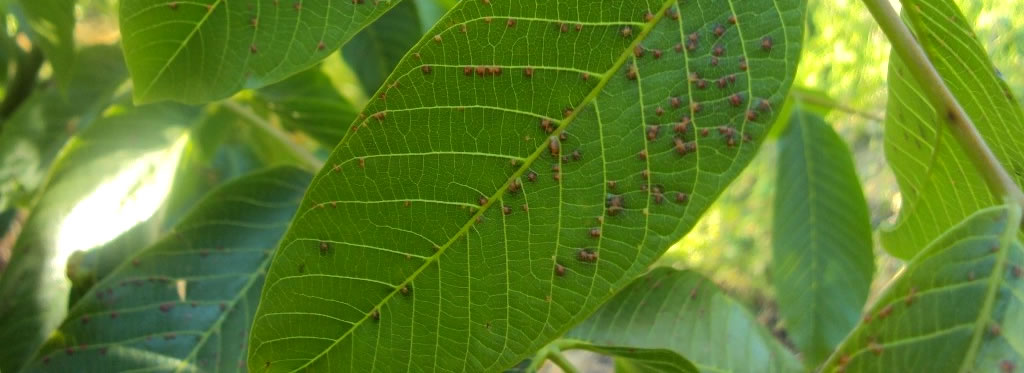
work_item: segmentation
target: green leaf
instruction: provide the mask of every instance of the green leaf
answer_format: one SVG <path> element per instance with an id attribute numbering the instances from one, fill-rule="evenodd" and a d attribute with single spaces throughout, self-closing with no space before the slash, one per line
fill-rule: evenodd
<path id="1" fill-rule="evenodd" d="M 265 0 L 249 2 L 220 0 L 184 1 L 148 0 L 125 0 L 120 2 L 119 18 L 126 59 L 135 84 L 135 100 L 141 103 L 165 100 L 173 100 L 188 103 L 202 103 L 228 97 L 243 88 L 256 88 L 277 82 L 295 73 L 308 69 L 337 49 L 360 30 L 401 0 L 370 1 L 279 1 Z"/>
<path id="2" fill-rule="evenodd" d="M 308 134 L 326 147 L 331 148 L 341 141 L 347 130 L 347 124 L 356 119 L 357 109 L 343 97 L 333 85 L 329 77 L 319 68 L 313 68 L 295 75 L 281 82 L 271 85 L 259 90 L 256 99 L 266 110 L 276 113 L 285 129 L 303 131 Z"/>
<path id="3" fill-rule="evenodd" d="M 1016 237 L 1021 220 L 1020 206 L 998 206 L 981 210 L 942 235 L 917 255 L 868 312 L 863 321 L 846 340 L 825 367 L 827 372 L 840 371 L 843 366 L 846 372 L 1013 372 L 1024 366 L 1024 321 L 1024 282 L 1021 273 L 1024 262 L 1024 248 Z"/>
<path id="4" fill-rule="evenodd" d="M 660 267 L 636 279 L 585 321 L 569 332 L 566 337 L 574 348 L 582 348 L 629 358 L 635 364 L 648 367 L 642 371 L 687 371 L 686 366 L 691 366 L 687 359 L 703 372 L 795 372 L 800 370 L 800 363 L 740 304 L 719 290 L 715 284 L 697 273 Z"/>
<path id="5" fill-rule="evenodd" d="M 794 114 L 787 129 L 779 139 L 778 173 L 772 233 L 773 255 L 771 270 L 780 312 L 790 336 L 802 352 L 806 366 L 815 367 L 825 360 L 856 324 L 867 297 L 874 271 L 872 233 L 867 203 L 861 189 L 849 148 L 820 116 L 798 109 Z"/>
<path id="6" fill-rule="evenodd" d="M 186 126 L 194 121 L 198 110 L 175 105 L 152 105 L 138 108 L 112 108 L 110 116 L 98 120 L 66 146 L 47 177 L 47 183 L 12 250 L 11 260 L 0 279 L 0 339 L 5 347 L 0 350 L 0 370 L 15 372 L 62 320 L 67 308 L 68 284 L 63 275 L 64 262 L 73 251 L 89 249 L 116 237 L 157 210 L 161 195 L 167 192 L 186 134 Z"/>
<path id="7" fill-rule="evenodd" d="M 624 2 L 604 7 L 593 1 L 562 0 L 543 3 L 495 0 L 460 2 L 411 52 L 384 86 L 390 88 L 367 104 L 366 115 L 340 143 L 314 181 L 271 267 L 250 342 L 250 366 L 270 365 L 268 372 L 300 370 L 402 371 L 416 367 L 436 367 L 442 371 L 499 371 L 514 365 L 579 322 L 640 273 L 693 226 L 703 212 L 756 153 L 791 82 L 801 46 L 803 0 L 745 1 L 733 12 L 731 3 L 714 0 L 652 3 Z M 694 33 L 693 52 L 683 46 Z M 284 325 L 316 325 L 303 331 Z M 688 85 L 688 71 L 701 76 Z M 556 264 L 565 267 L 565 276 L 556 275 Z M 678 135 L 683 155 L 674 149 Z M 712 67 L 712 53 L 722 54 Z M 750 68 L 741 70 L 741 57 Z M 635 58 L 636 46 L 645 52 Z"/>
<path id="8" fill-rule="evenodd" d="M 289 166 L 282 166 L 244 176 L 217 189 L 201 202 L 175 229 L 175 233 L 138 253 L 123 263 L 70 310 L 56 337 L 36 355 L 26 371 L 127 371 L 131 370 L 172 371 L 245 371 L 245 337 L 250 326 L 271 251 L 285 230 L 311 177 L 308 173 Z"/>
<path id="9" fill-rule="evenodd" d="M 987 188 L 981 176 L 946 126 L 943 113 L 937 113 L 923 95 L 922 88 L 916 83 L 903 62 L 894 57 L 890 60 L 889 79 L 889 98 L 885 128 L 885 153 L 902 191 L 902 206 L 898 222 L 881 235 L 886 250 L 897 257 L 908 259 L 945 231 L 979 209 L 1002 203 Z M 939 73 L 972 120 L 992 151 L 1012 175 L 1019 185 L 1024 185 L 1024 127 L 1024 112 L 1016 102 L 1005 82 L 998 78 L 994 67 L 970 26 L 954 3 L 948 0 L 911 0 L 904 3 L 905 15 Z"/>
<path id="10" fill-rule="evenodd" d="M 416 4 L 412 1 L 403 1 L 359 33 L 348 43 L 342 48 L 342 54 L 345 60 L 353 69 L 362 85 L 365 94 L 370 97 L 380 88 L 391 72 L 410 48 L 423 36 Z"/>
<path id="11" fill-rule="evenodd" d="M 71 81 L 66 90 L 50 87 L 34 91 L 4 124 L 0 139 L 0 210 L 12 203 L 28 204 L 42 183 L 51 165 L 69 138 L 90 125 L 95 117 L 110 104 L 111 98 L 117 88 L 127 80 L 127 73 L 118 46 L 95 46 L 82 49 L 76 58 L 80 63 L 75 66 Z"/>
<path id="12" fill-rule="evenodd" d="M 63 88 L 67 88 L 72 78 L 75 67 L 75 54 L 74 37 L 75 17 L 74 13 L 75 0 L 21 0 L 18 4 L 26 22 L 26 31 L 33 43 L 41 49 L 52 67 L 55 78 Z"/>

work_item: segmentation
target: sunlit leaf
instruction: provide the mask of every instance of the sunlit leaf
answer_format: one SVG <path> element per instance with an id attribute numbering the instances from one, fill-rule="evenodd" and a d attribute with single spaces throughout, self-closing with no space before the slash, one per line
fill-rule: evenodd
<path id="1" fill-rule="evenodd" d="M 56 79 L 62 87 L 67 88 L 76 68 L 74 38 L 75 17 L 74 12 L 75 0 L 20 0 L 14 6 L 21 11 L 27 24 L 25 30 L 35 45 L 41 49 L 52 67 Z"/>
<path id="2" fill-rule="evenodd" d="M 170 185 L 181 149 L 187 138 L 186 127 L 193 122 L 198 110 L 175 105 L 152 105 L 138 108 L 129 108 L 98 120 L 65 146 L 49 175 L 41 196 L 35 205 L 12 252 L 11 261 L 0 279 L 0 339 L 4 347 L 0 352 L 0 370 L 16 371 L 62 320 L 67 309 L 68 283 L 64 276 L 64 262 L 73 251 L 92 248 L 116 237 L 138 223 L 147 220 L 158 208 Z"/>
<path id="3" fill-rule="evenodd" d="M 855 325 L 866 300 L 874 271 L 872 233 L 867 204 L 857 176 L 849 148 L 820 116 L 797 109 L 779 141 L 778 173 L 772 233 L 773 251 L 771 270 L 780 312 L 790 336 L 803 353 L 806 366 L 815 367 L 825 360 Z"/>
<path id="4" fill-rule="evenodd" d="M 267 371 L 402 371 L 435 368 L 439 371 L 500 371 L 516 364 L 583 319 L 640 273 L 692 227 L 701 214 L 753 157 L 789 87 L 798 58 L 802 33 L 802 0 L 746 1 L 739 5 L 720 1 L 605 2 L 564 0 L 544 2 L 493 0 L 460 2 L 410 52 L 339 145 L 313 183 L 272 264 L 250 341 L 250 366 L 268 366 Z"/>
<path id="5" fill-rule="evenodd" d="M 273 0 L 245 1 L 210 0 L 186 1 L 146 0 L 124 0 L 120 2 L 119 17 L 126 59 L 135 85 L 135 99 L 140 102 L 172 100 L 188 103 L 202 103 L 230 96 L 242 88 L 258 88 L 281 80 L 295 73 L 308 69 L 336 49 L 367 25 L 401 0 L 365 1 L 277 1 Z"/>
<path id="6" fill-rule="evenodd" d="M 121 265 L 72 308 L 54 340 L 39 352 L 27 370 L 60 372 L 77 371 L 105 372 L 139 370 L 164 371 L 245 371 L 245 336 L 250 326 L 270 254 L 293 215 L 311 175 L 298 169 L 285 166 L 254 173 L 228 183 L 213 192 L 175 228 L 175 233 L 133 256 Z"/>
<path id="7" fill-rule="evenodd" d="M 922 89 L 914 80 L 904 63 L 894 56 L 891 60 L 889 72 L 889 99 L 885 127 L 886 157 L 900 185 L 902 204 L 899 221 L 888 231 L 882 233 L 882 240 L 887 252 L 908 260 L 938 236 L 977 210 L 1001 203 L 987 188 L 981 175 L 976 169 L 946 126 L 945 111 L 937 112 L 924 97 Z M 1020 185 L 1024 183 L 1024 118 L 1024 112 L 1013 97 L 1006 83 L 999 78 L 992 63 L 958 8 L 949 0 L 911 0 L 904 3 L 905 15 L 938 71 L 972 120 L 993 152 Z"/>
<path id="8" fill-rule="evenodd" d="M 108 105 L 116 88 L 127 80 L 127 73 L 118 46 L 94 46 L 82 50 L 76 59 L 81 63 L 76 65 L 71 81 L 66 90 L 50 87 L 36 91 L 22 103 L 10 118 L 3 123 L 3 130 L 0 134 L 0 210 L 12 203 L 28 204 L 41 184 L 57 154 L 71 136 L 88 126 L 97 115 Z"/>
<path id="9" fill-rule="evenodd" d="M 271 85 L 259 90 L 256 96 L 261 106 L 276 114 L 286 129 L 300 131 L 308 134 L 326 147 L 333 148 L 344 136 L 349 124 L 356 118 L 357 109 L 343 97 L 333 85 L 329 77 L 318 68 L 313 68 L 290 77 L 281 82 Z"/>
<path id="10" fill-rule="evenodd" d="M 917 255 L 868 312 L 861 323 L 840 347 L 825 367 L 825 372 L 1015 372 L 1024 366 L 1024 317 L 1024 279 L 1021 272 L 1024 267 L 1024 248 L 1016 237 L 1021 220 L 1020 206 L 996 206 L 977 212 L 941 236 Z"/>
<path id="11" fill-rule="evenodd" d="M 565 335 L 570 342 L 576 342 L 575 348 L 582 348 L 626 358 L 646 372 L 655 371 L 678 372 L 688 371 L 719 372 L 800 372 L 800 364 L 743 306 L 719 290 L 715 284 L 695 272 L 662 267 L 636 279 L 589 318 Z"/>
<path id="12" fill-rule="evenodd" d="M 371 96 L 376 92 L 405 54 L 423 35 L 416 3 L 410 0 L 400 3 L 356 35 L 342 49 L 342 55 L 357 75 L 366 95 Z"/>

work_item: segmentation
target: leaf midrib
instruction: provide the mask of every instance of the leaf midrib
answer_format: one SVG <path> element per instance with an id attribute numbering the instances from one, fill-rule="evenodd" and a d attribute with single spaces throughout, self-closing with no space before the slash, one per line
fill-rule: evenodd
<path id="1" fill-rule="evenodd" d="M 149 85 L 144 90 L 140 91 L 139 96 L 141 98 L 147 97 L 154 86 L 156 86 L 158 82 L 166 71 L 173 63 L 181 52 L 188 44 L 194 36 L 206 23 L 211 14 L 226 0 L 215 0 L 214 3 L 210 5 L 210 10 L 206 12 L 200 21 L 196 23 L 192 30 L 180 44 L 173 54 L 168 58 L 166 63 L 162 66 Z"/>
<path id="2" fill-rule="evenodd" d="M 374 310 L 379 310 L 381 306 L 389 302 L 398 292 L 401 286 L 411 283 L 416 277 L 437 260 L 446 250 L 452 244 L 465 235 L 474 224 L 476 220 L 503 196 L 510 184 L 524 175 L 536 159 L 540 157 L 549 144 L 545 141 L 541 143 L 535 151 L 525 159 L 522 166 L 512 174 L 500 188 L 471 216 L 463 227 L 444 244 L 440 246 L 435 254 L 429 258 L 398 287 L 394 289 L 380 301 L 375 304 Z M 580 102 L 568 117 L 558 121 L 559 125 L 549 136 L 549 140 L 555 138 L 565 130 L 579 114 L 585 106 L 594 101 L 607 85 L 618 70 L 626 63 L 635 47 L 644 41 L 654 26 L 664 17 L 665 11 L 671 8 L 678 0 L 663 0 L 663 6 L 653 13 L 653 18 L 649 21 L 642 24 L 641 29 L 635 38 L 622 52 L 618 58 L 606 72 L 602 74 L 596 86 Z M 341 342 L 347 338 L 370 318 L 369 312 L 356 322 L 343 334 L 321 352 L 302 365 L 292 370 L 292 372 L 300 371 L 324 356 Z M 344 147 L 354 131 L 349 131 L 339 144 L 338 148 Z M 431 31 L 424 34 L 428 36 L 440 27 L 435 26 Z M 402 59 L 405 60 L 415 47 Z M 386 89 L 386 83 L 380 89 Z M 521 17 L 509 17 L 519 19 Z"/>

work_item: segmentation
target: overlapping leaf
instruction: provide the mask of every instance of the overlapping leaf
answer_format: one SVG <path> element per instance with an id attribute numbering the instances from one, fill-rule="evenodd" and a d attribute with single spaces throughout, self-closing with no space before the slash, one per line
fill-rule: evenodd
<path id="1" fill-rule="evenodd" d="M 5 347 L 0 350 L 0 370 L 16 371 L 62 320 L 67 308 L 68 284 L 60 268 L 58 253 L 90 248 L 103 243 L 93 240 L 115 238 L 102 236 L 98 232 L 117 234 L 118 222 L 97 220 L 96 216 L 110 216 L 114 210 L 130 218 L 143 218 L 142 214 L 156 210 L 150 204 L 168 172 L 173 177 L 173 169 L 165 170 L 162 166 L 173 162 L 180 151 L 172 146 L 182 142 L 185 129 L 196 117 L 198 110 L 177 105 L 152 105 L 138 108 L 128 108 L 98 120 L 66 146 L 48 174 L 48 180 L 12 251 L 11 261 L 0 279 L 0 339 Z M 67 232 L 91 232 L 88 238 Z"/>
<path id="2" fill-rule="evenodd" d="M 583 348 L 624 357 L 650 371 L 683 372 L 698 369 L 703 372 L 800 372 L 800 364 L 743 306 L 719 291 L 716 285 L 698 274 L 690 271 L 679 271 L 669 268 L 659 268 L 639 278 L 620 292 L 588 319 L 567 334 L 566 338 L 577 341 L 576 348 Z"/>
<path id="3" fill-rule="evenodd" d="M 95 287 L 73 307 L 54 340 L 39 352 L 27 370 L 60 372 L 77 371 L 107 372 L 136 370 L 171 371 L 245 372 L 245 343 L 271 252 L 292 218 L 311 175 L 298 169 L 285 166 L 254 173 L 226 184 L 212 193 L 176 227 L 175 233 L 133 256 Z"/>
<path id="4" fill-rule="evenodd" d="M 21 0 L 14 6 L 20 10 L 27 27 L 23 30 L 29 35 L 34 45 L 42 50 L 52 67 L 55 78 L 63 88 L 67 88 L 70 83 L 75 67 L 75 47 L 74 42 L 75 12 L 75 0 Z"/>
<path id="5" fill-rule="evenodd" d="M 250 1 L 206 0 L 190 1 L 146 0 L 126 0 L 120 2 L 119 18 L 126 59 L 134 82 L 136 100 L 142 102 L 172 100 L 189 103 L 202 103 L 230 96 L 244 87 L 257 88 L 279 81 L 297 72 L 308 69 L 337 49 L 366 25 L 381 15 L 401 0 L 365 1 L 260 0 Z"/>
<path id="6" fill-rule="evenodd" d="M 108 105 L 115 90 L 127 80 L 127 72 L 117 46 L 94 46 L 80 50 L 70 85 L 64 90 L 52 87 L 35 91 L 3 125 L 3 130 L 0 134 L 0 210 L 9 204 L 20 202 L 26 205 L 44 181 L 47 171 L 61 149 L 70 138 L 80 130 L 86 128 L 99 113 Z"/>
<path id="7" fill-rule="evenodd" d="M 371 96 L 378 90 L 391 72 L 410 48 L 420 39 L 423 34 L 421 27 L 417 4 L 412 0 L 400 3 L 373 23 L 356 35 L 342 49 L 342 53 L 346 61 L 356 73 L 366 95 Z"/>
<path id="8" fill-rule="evenodd" d="M 977 210 L 1001 203 L 986 187 L 982 178 L 944 123 L 945 110 L 937 113 L 925 98 L 922 89 L 913 79 L 904 63 L 894 56 L 890 61 L 889 82 L 889 99 L 885 129 L 886 157 L 894 172 L 903 194 L 900 221 L 882 236 L 884 247 L 894 255 L 907 260 L 941 234 Z M 1024 112 L 1013 97 L 1007 85 L 999 77 L 968 23 L 954 3 L 949 0 L 931 1 L 911 0 L 904 3 L 906 18 L 944 80 L 973 121 L 993 152 L 1019 184 L 1024 184 L 1024 135 Z"/>
<path id="9" fill-rule="evenodd" d="M 789 335 L 804 354 L 804 362 L 811 368 L 825 360 L 855 325 L 866 300 L 874 271 L 872 234 L 867 204 L 857 176 L 849 149 L 843 141 L 821 117 L 803 110 L 797 110 L 779 141 L 778 173 L 772 234 L 773 242 L 772 275 L 778 298 L 779 309 Z"/>
<path id="10" fill-rule="evenodd" d="M 483 372 L 507 369 L 572 327 L 649 266 L 665 249 L 685 234 L 719 193 L 753 157 L 788 89 L 799 54 L 802 31 L 802 1 L 625 1 L 564 0 L 548 2 L 495 0 L 459 2 L 412 50 L 328 160 L 310 188 L 269 272 L 250 342 L 250 366 L 266 366 L 268 371 L 416 371 L 424 369 Z"/>
<path id="11" fill-rule="evenodd" d="M 1024 279 L 1021 272 L 1024 267 L 1024 248 L 1016 237 L 1022 214 L 1019 206 L 998 206 L 981 210 L 950 230 L 920 252 L 869 311 L 862 322 L 846 340 L 824 368 L 826 372 L 1014 372 L 1024 366 L 1024 295 Z"/>
<path id="12" fill-rule="evenodd" d="M 305 132 L 329 149 L 333 148 L 344 136 L 350 123 L 356 118 L 357 110 L 332 84 L 329 77 L 317 67 L 295 75 L 284 80 L 259 90 L 256 96 L 262 107 L 277 114 L 285 128 Z"/>

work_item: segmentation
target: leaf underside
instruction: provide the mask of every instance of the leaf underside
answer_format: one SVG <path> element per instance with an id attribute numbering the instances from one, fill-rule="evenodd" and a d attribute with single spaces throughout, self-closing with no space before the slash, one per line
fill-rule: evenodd
<path id="1" fill-rule="evenodd" d="M 356 74 L 366 95 L 371 96 L 380 88 L 387 79 L 389 74 L 401 60 L 406 52 L 422 37 L 423 33 L 417 8 L 419 4 L 411 0 L 402 2 L 357 34 L 341 48 L 344 59 Z"/>
<path id="2" fill-rule="evenodd" d="M 636 280 L 604 305 L 588 319 L 567 334 L 566 338 L 580 341 L 580 347 L 629 359 L 635 364 L 644 365 L 647 371 L 685 372 L 690 360 L 701 372 L 800 372 L 800 363 L 740 304 L 721 292 L 714 283 L 693 271 L 679 271 L 669 268 L 658 268 Z"/>
<path id="3" fill-rule="evenodd" d="M 222 0 L 171 1 L 167 0 L 125 0 L 120 2 L 119 20 L 126 59 L 135 84 L 135 97 L 138 102 L 172 100 L 187 103 L 203 103 L 227 97 L 244 88 L 258 88 L 281 80 L 295 73 L 308 69 L 337 49 L 361 29 L 401 0 L 372 1 L 274 0 L 234 1 Z"/>
<path id="4" fill-rule="evenodd" d="M 199 111 L 177 105 L 153 105 L 128 109 L 97 120 L 60 150 L 60 155 L 51 167 L 42 190 L 11 252 L 11 259 L 0 280 L 0 340 L 5 348 L 0 349 L 0 370 L 17 371 L 60 323 L 67 311 L 69 288 L 62 271 L 52 269 L 59 250 L 68 250 L 67 234 L 62 235 L 65 221 L 86 198 L 96 195 L 94 191 L 107 185 L 120 174 L 120 181 L 134 185 L 152 182 L 154 173 L 131 173 L 134 164 L 149 153 L 167 149 L 180 137 Z M 116 191 L 104 200 L 103 208 L 129 204 L 130 192 L 118 195 Z"/>
<path id="5" fill-rule="evenodd" d="M 1018 206 L 998 206 L 979 211 L 940 237 L 910 262 L 905 272 L 890 285 L 887 291 L 869 311 L 861 323 L 840 347 L 825 368 L 829 372 L 1013 372 L 1024 366 L 1024 281 L 1021 274 L 1024 263 L 1024 248 L 1016 237 L 1021 218 Z"/>
<path id="6" fill-rule="evenodd" d="M 772 235 L 773 251 L 771 272 L 778 299 L 779 310 L 789 335 L 802 352 L 807 366 L 815 367 L 825 360 L 856 324 L 868 295 L 874 269 L 873 242 L 868 208 L 849 149 L 835 131 L 819 116 L 803 110 L 797 110 L 779 141 L 777 191 L 775 196 Z"/>
<path id="7" fill-rule="evenodd" d="M 168 237 L 129 258 L 74 305 L 55 338 L 35 358 L 28 371 L 61 372 L 164 371 L 245 372 L 245 340 L 255 309 L 265 270 L 270 261 L 270 254 L 294 213 L 311 175 L 293 167 L 278 167 L 244 176 L 215 190 L 186 217 Z"/>
<path id="8" fill-rule="evenodd" d="M 460 2 L 412 50 L 333 153 L 311 186 L 271 266 L 250 341 L 250 364 L 273 372 L 306 369 L 313 371 L 500 371 L 517 363 L 583 319 L 685 234 L 719 193 L 753 157 L 789 87 L 800 51 L 803 1 L 624 1 L 561 0 L 544 3 L 493 0 Z"/>
<path id="9" fill-rule="evenodd" d="M 889 76 L 889 100 L 886 117 L 885 146 L 886 157 L 894 172 L 902 193 L 902 205 L 899 222 L 881 235 L 886 250 L 897 257 L 908 259 L 941 234 L 974 212 L 1002 202 L 988 190 L 981 176 L 947 127 L 944 111 L 938 112 L 932 107 L 902 61 L 894 56 L 890 61 Z M 1007 84 L 999 77 L 987 54 L 957 6 L 950 0 L 910 0 L 904 6 L 906 18 L 945 82 L 970 117 L 992 151 L 1019 185 L 1024 185 L 1024 118 L 1024 111 L 1013 97 Z"/>

